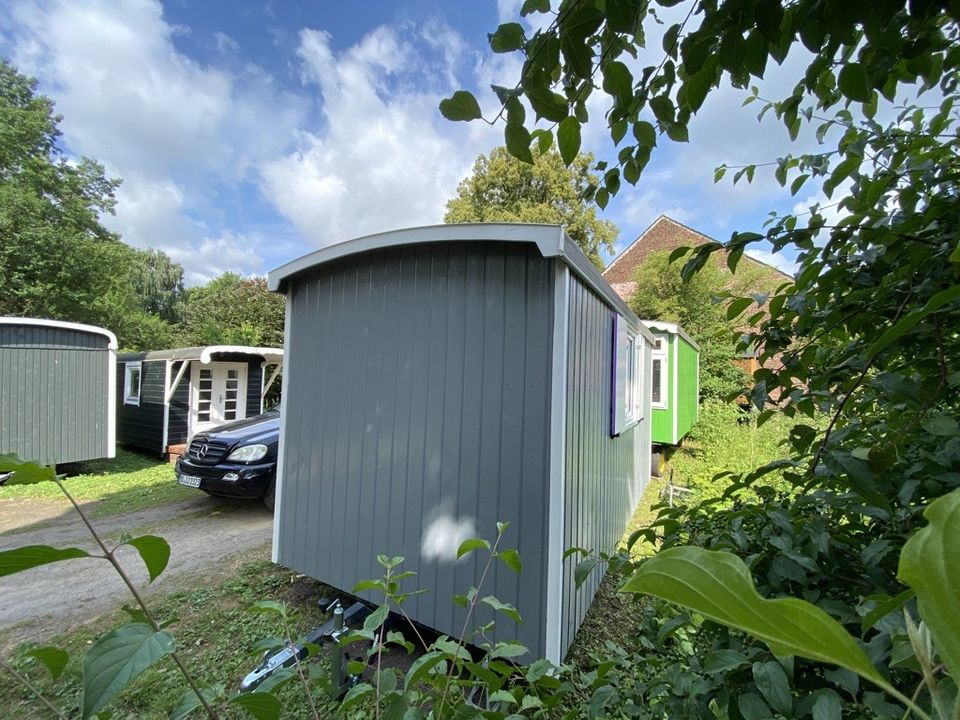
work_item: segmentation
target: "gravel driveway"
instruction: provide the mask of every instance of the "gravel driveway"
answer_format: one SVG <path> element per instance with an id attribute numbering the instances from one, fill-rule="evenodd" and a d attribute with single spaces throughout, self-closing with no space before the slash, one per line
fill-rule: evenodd
<path id="1" fill-rule="evenodd" d="M 213 498 L 198 492 L 196 498 L 155 508 L 91 521 L 98 532 L 111 538 L 111 547 L 122 532 L 162 535 L 171 546 L 171 556 L 165 572 L 152 584 L 148 584 L 148 573 L 134 548 L 124 547 L 117 554 L 126 572 L 146 595 L 170 592 L 187 584 L 187 580 L 200 585 L 231 572 L 233 566 L 229 559 L 246 552 L 269 557 L 273 515 L 259 502 L 244 502 Z M 0 578 L 0 650 L 27 639 L 42 641 L 133 600 L 124 585 L 107 561 L 85 558 L 59 562 Z M 75 512 L 67 504 L 58 510 L 49 503 L 35 505 L 21 501 L 16 513 L 0 512 L 0 518 L 6 520 L 15 514 L 19 521 L 0 522 L 0 551 L 24 545 L 44 544 L 59 547 L 76 546 L 95 553 L 98 549 Z M 24 518 L 31 518 L 36 522 L 24 526 Z"/>

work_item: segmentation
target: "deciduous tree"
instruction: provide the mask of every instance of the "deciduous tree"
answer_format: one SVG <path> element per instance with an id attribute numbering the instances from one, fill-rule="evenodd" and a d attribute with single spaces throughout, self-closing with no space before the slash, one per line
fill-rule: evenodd
<path id="1" fill-rule="evenodd" d="M 598 217 L 595 208 L 583 199 L 587 190 L 597 184 L 598 178 L 590 172 L 593 157 L 582 153 L 566 166 L 557 151 L 536 152 L 530 156 L 533 162 L 529 164 L 516 159 L 502 146 L 487 155 L 481 154 L 475 162 L 472 174 L 459 184 L 457 196 L 448 202 L 444 221 L 450 223 L 475 222 L 514 222 L 560 224 L 597 267 L 603 269 L 601 251 L 612 252 L 619 231 L 613 222 Z"/>

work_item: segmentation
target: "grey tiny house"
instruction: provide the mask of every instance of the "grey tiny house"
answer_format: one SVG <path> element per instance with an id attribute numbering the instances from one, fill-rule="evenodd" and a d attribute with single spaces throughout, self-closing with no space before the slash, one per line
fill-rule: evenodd
<path id="1" fill-rule="evenodd" d="M 241 346 L 207 346 L 122 354 L 117 358 L 116 395 L 118 442 L 125 446 L 161 455 L 174 454 L 196 432 L 255 415 L 263 411 L 264 397 L 277 376 L 283 357 L 282 349 Z"/>
<path id="2" fill-rule="evenodd" d="M 404 606 L 415 621 L 456 637 L 465 614 L 451 599 L 479 581 L 483 559 L 475 555 L 456 560 L 457 545 L 468 536 L 494 536 L 498 520 L 512 523 L 504 541 L 522 554 L 522 574 L 498 566 L 482 590 L 516 606 L 524 619 L 522 626 L 498 617 L 498 639 L 518 638 L 536 656 L 559 662 L 569 648 L 603 577 L 599 566 L 578 590 L 574 583 L 575 557 L 563 558 L 565 548 L 611 549 L 620 539 L 649 479 L 650 439 L 648 368 L 653 338 L 559 226 L 462 223 L 378 234 L 327 247 L 269 273 L 269 287 L 286 294 L 285 360 L 273 560 L 349 592 L 358 581 L 380 575 L 376 554 L 405 555 L 404 568 L 418 573 L 411 586 L 429 589 Z"/>
<path id="3" fill-rule="evenodd" d="M 20 457 L 48 464 L 75 462 L 115 456 L 115 422 L 113 397 L 117 342 L 113 333 L 102 328 L 75 323 L 33 318 L 0 317 L 0 454 L 14 453 Z"/>

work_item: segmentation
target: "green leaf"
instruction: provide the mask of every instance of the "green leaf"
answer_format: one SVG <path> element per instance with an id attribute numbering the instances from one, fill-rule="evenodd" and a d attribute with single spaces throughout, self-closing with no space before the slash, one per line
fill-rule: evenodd
<path id="1" fill-rule="evenodd" d="M 230 703 L 241 707 L 257 720 L 276 720 L 280 717 L 281 705 L 279 699 L 270 693 L 264 692 L 253 692 L 249 693 L 244 693 L 231 698 Z"/>
<path id="2" fill-rule="evenodd" d="M 936 436 L 947 437 L 955 436 L 960 434 L 960 425 L 955 418 L 947 415 L 937 415 L 927 420 L 922 423 L 922 427 L 929 433 Z"/>
<path id="3" fill-rule="evenodd" d="M 618 701 L 619 696 L 615 688 L 609 685 L 602 685 L 594 691 L 587 705 L 588 717 L 593 718 L 597 717 L 601 715 L 605 707 Z"/>
<path id="4" fill-rule="evenodd" d="M 907 590 L 895 596 L 879 603 L 876 607 L 864 615 L 861 621 L 861 629 L 864 634 L 878 622 L 891 613 L 899 610 L 910 600 L 915 597 L 915 593 L 911 590 Z"/>
<path id="5" fill-rule="evenodd" d="M 0 552 L 0 578 L 39 566 L 60 561 L 79 558 L 90 557 L 89 553 L 79 548 L 64 548 L 60 549 L 43 545 L 31 545 Z"/>
<path id="6" fill-rule="evenodd" d="M 499 553 L 499 556 L 502 561 L 518 574 L 522 574 L 522 564 L 520 556 L 516 549 L 507 549 Z"/>
<path id="7" fill-rule="evenodd" d="M 746 655 L 738 651 L 727 649 L 721 649 L 710 652 L 704 659 L 704 671 L 709 674 L 726 672 L 732 669 L 747 665 L 749 661 Z"/>
<path id="8" fill-rule="evenodd" d="M 374 693 L 374 689 L 369 683 L 361 683 L 351 688 L 346 694 L 341 702 L 340 709 L 342 713 L 358 703 L 366 697 Z"/>
<path id="9" fill-rule="evenodd" d="M 575 586 L 578 590 L 599 562 L 597 558 L 588 557 L 576 565 L 574 573 Z"/>
<path id="10" fill-rule="evenodd" d="M 773 717 L 769 708 L 763 700 L 755 694 L 749 693 L 739 696 L 737 706 L 744 720 L 768 720 Z"/>
<path id="11" fill-rule="evenodd" d="M 839 89 L 848 99 L 860 102 L 869 102 L 871 94 L 864 67 L 858 63 L 846 63 L 841 70 L 837 79 Z"/>
<path id="12" fill-rule="evenodd" d="M 59 648 L 52 646 L 43 646 L 28 650 L 23 655 L 35 658 L 44 665 L 54 680 L 57 680 L 61 675 L 69 660 L 69 654 L 65 651 Z"/>
<path id="13" fill-rule="evenodd" d="M 740 315 L 754 302 L 753 298 L 747 297 L 745 298 L 737 298 L 729 303 L 726 314 L 727 320 L 732 320 Z"/>
<path id="14" fill-rule="evenodd" d="M 675 109 L 672 101 L 669 96 L 664 94 L 651 98 L 649 104 L 657 120 L 662 123 L 670 123 L 674 121 Z"/>
<path id="15" fill-rule="evenodd" d="M 524 30 L 519 23 L 512 22 L 501 24 L 494 33 L 488 35 L 489 43 L 492 50 L 496 53 L 503 53 L 515 51 L 521 49 L 524 45 L 526 41 Z"/>
<path id="16" fill-rule="evenodd" d="M 101 710 L 115 695 L 121 691 L 137 676 L 160 659 L 174 651 L 174 637 L 166 631 L 155 631 L 149 624 L 131 623 L 120 627 L 100 637 L 88 650 L 84 660 L 82 709 L 85 720 Z"/>
<path id="17" fill-rule="evenodd" d="M 536 12 L 545 13 L 550 11 L 550 0 L 525 0 L 522 6 L 520 15 L 524 17 L 529 14 Z"/>
<path id="18" fill-rule="evenodd" d="M 0 454 L 0 474 L 14 472 L 13 476 L 6 480 L 5 485 L 33 484 L 41 482 L 53 481 L 57 478 L 53 467 L 44 466 L 34 462 L 20 460 L 16 454 Z"/>
<path id="19" fill-rule="evenodd" d="M 151 583 L 163 572 L 168 563 L 170 555 L 170 546 L 164 538 L 153 535 L 145 535 L 129 540 L 125 543 L 137 549 L 148 571 Z"/>
<path id="20" fill-rule="evenodd" d="M 581 146 L 581 140 L 580 123 L 574 116 L 567 116 L 559 125 L 557 131 L 557 137 L 560 154 L 563 161 L 566 165 L 570 165 L 576 158 Z"/>
<path id="21" fill-rule="evenodd" d="M 812 714 L 813 720 L 841 720 L 842 714 L 842 706 L 840 697 L 837 693 L 829 689 L 823 689 L 812 706 Z"/>
<path id="22" fill-rule="evenodd" d="M 960 285 L 955 285 L 947 289 L 939 292 L 930 298 L 924 307 L 907 314 L 886 331 L 880 338 L 871 345 L 867 352 L 868 356 L 872 357 L 895 342 L 901 337 L 929 315 L 950 303 L 960 298 Z"/>
<path id="23" fill-rule="evenodd" d="M 692 610 L 719 623 L 744 631 L 762 640 L 779 656 L 795 655 L 848 668 L 875 682 L 884 683 L 883 679 L 852 636 L 835 620 L 817 606 L 794 598 L 765 599 L 757 592 L 747 567 L 740 559 L 730 553 L 706 550 L 696 547 L 673 547 L 643 562 L 638 571 L 623 584 L 622 591 L 649 594 Z"/>
<path id="24" fill-rule="evenodd" d="M 418 657 L 411 665 L 405 674 L 405 690 L 409 691 L 418 682 L 437 667 L 441 665 L 445 668 L 446 664 L 446 654 L 436 650 L 432 650 Z"/>
<path id="25" fill-rule="evenodd" d="M 604 64 L 602 70 L 603 76 L 602 87 L 605 92 L 616 99 L 617 105 L 622 107 L 630 104 L 633 97 L 633 77 L 629 69 L 624 63 L 617 61 L 612 61 Z"/>
<path id="26" fill-rule="evenodd" d="M 509 122 L 505 124 L 505 144 L 511 155 L 528 164 L 533 164 L 533 157 L 530 149 L 531 139 L 530 134 L 523 125 Z"/>
<path id="27" fill-rule="evenodd" d="M 481 118 L 482 116 L 479 105 L 473 94 L 467 91 L 460 90 L 455 92 L 450 98 L 446 98 L 441 101 L 439 105 L 440 111 L 444 118 L 453 121 L 469 121 Z"/>
<path id="28" fill-rule="evenodd" d="M 780 663 L 773 661 L 769 661 L 762 663 L 754 663 L 753 668 L 754 681 L 769 705 L 776 711 L 787 717 L 791 717 L 793 704 L 788 679 Z"/>
<path id="29" fill-rule="evenodd" d="M 656 144 L 656 131 L 653 125 L 646 121 L 641 120 L 634 124 L 633 131 L 634 136 L 638 142 L 642 147 L 653 148 Z"/>
<path id="30" fill-rule="evenodd" d="M 202 707 L 203 705 L 198 695 L 192 689 L 188 689 L 181 697 L 177 704 L 171 712 L 169 716 L 170 720 L 182 720 L 198 709 Z M 200 687 L 200 693 L 208 704 L 213 704 L 218 700 L 223 697 L 225 693 L 225 689 L 222 683 L 205 687 Z"/>
<path id="31" fill-rule="evenodd" d="M 501 689 L 489 695 L 489 700 L 491 703 L 498 702 L 504 702 L 510 704 L 516 704 L 516 700 L 512 694 L 505 690 Z"/>
<path id="32" fill-rule="evenodd" d="M 470 538 L 463 541 L 459 547 L 457 553 L 457 557 L 458 559 L 475 550 L 482 548 L 490 551 L 490 544 L 487 540 L 480 538 Z"/>
<path id="33" fill-rule="evenodd" d="M 929 523 L 906 542 L 900 556 L 898 577 L 916 592 L 920 617 L 930 629 L 934 644 L 950 675 L 955 678 L 960 677 L 960 625 L 957 621 L 957 600 L 960 596 L 960 556 L 952 545 L 956 542 L 956 532 L 960 525 L 960 488 L 932 502 L 923 513 Z"/>
<path id="34" fill-rule="evenodd" d="M 480 601 L 497 611 L 504 614 L 512 619 L 519 624 L 523 622 L 520 615 L 516 608 L 512 604 L 502 602 L 493 596 L 486 596 Z"/>
<path id="35" fill-rule="evenodd" d="M 525 655 L 528 651 L 527 647 L 517 642 L 502 642 L 496 644 L 489 654 L 490 659 L 499 658 L 513 658 Z"/>
<path id="36" fill-rule="evenodd" d="M 371 632 L 379 629 L 389 614 L 389 605 L 383 604 L 366 617 L 363 624 L 363 629 Z"/>
<path id="37" fill-rule="evenodd" d="M 667 129 L 667 134 L 670 139 L 676 142 L 689 142 L 689 133 L 686 125 L 678 122 L 668 124 Z"/>
<path id="38" fill-rule="evenodd" d="M 287 606 L 283 603 L 271 600 L 264 600 L 259 601 L 249 608 L 249 612 L 262 613 L 274 613 L 285 617 L 287 613 Z"/>

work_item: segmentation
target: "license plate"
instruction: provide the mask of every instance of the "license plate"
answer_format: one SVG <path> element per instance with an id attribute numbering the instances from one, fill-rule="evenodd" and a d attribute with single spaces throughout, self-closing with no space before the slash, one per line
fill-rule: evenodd
<path id="1" fill-rule="evenodd" d="M 201 483 L 201 478 L 193 476 L 185 475 L 179 475 L 177 478 L 177 482 L 182 485 L 195 488 L 199 488 Z"/>

